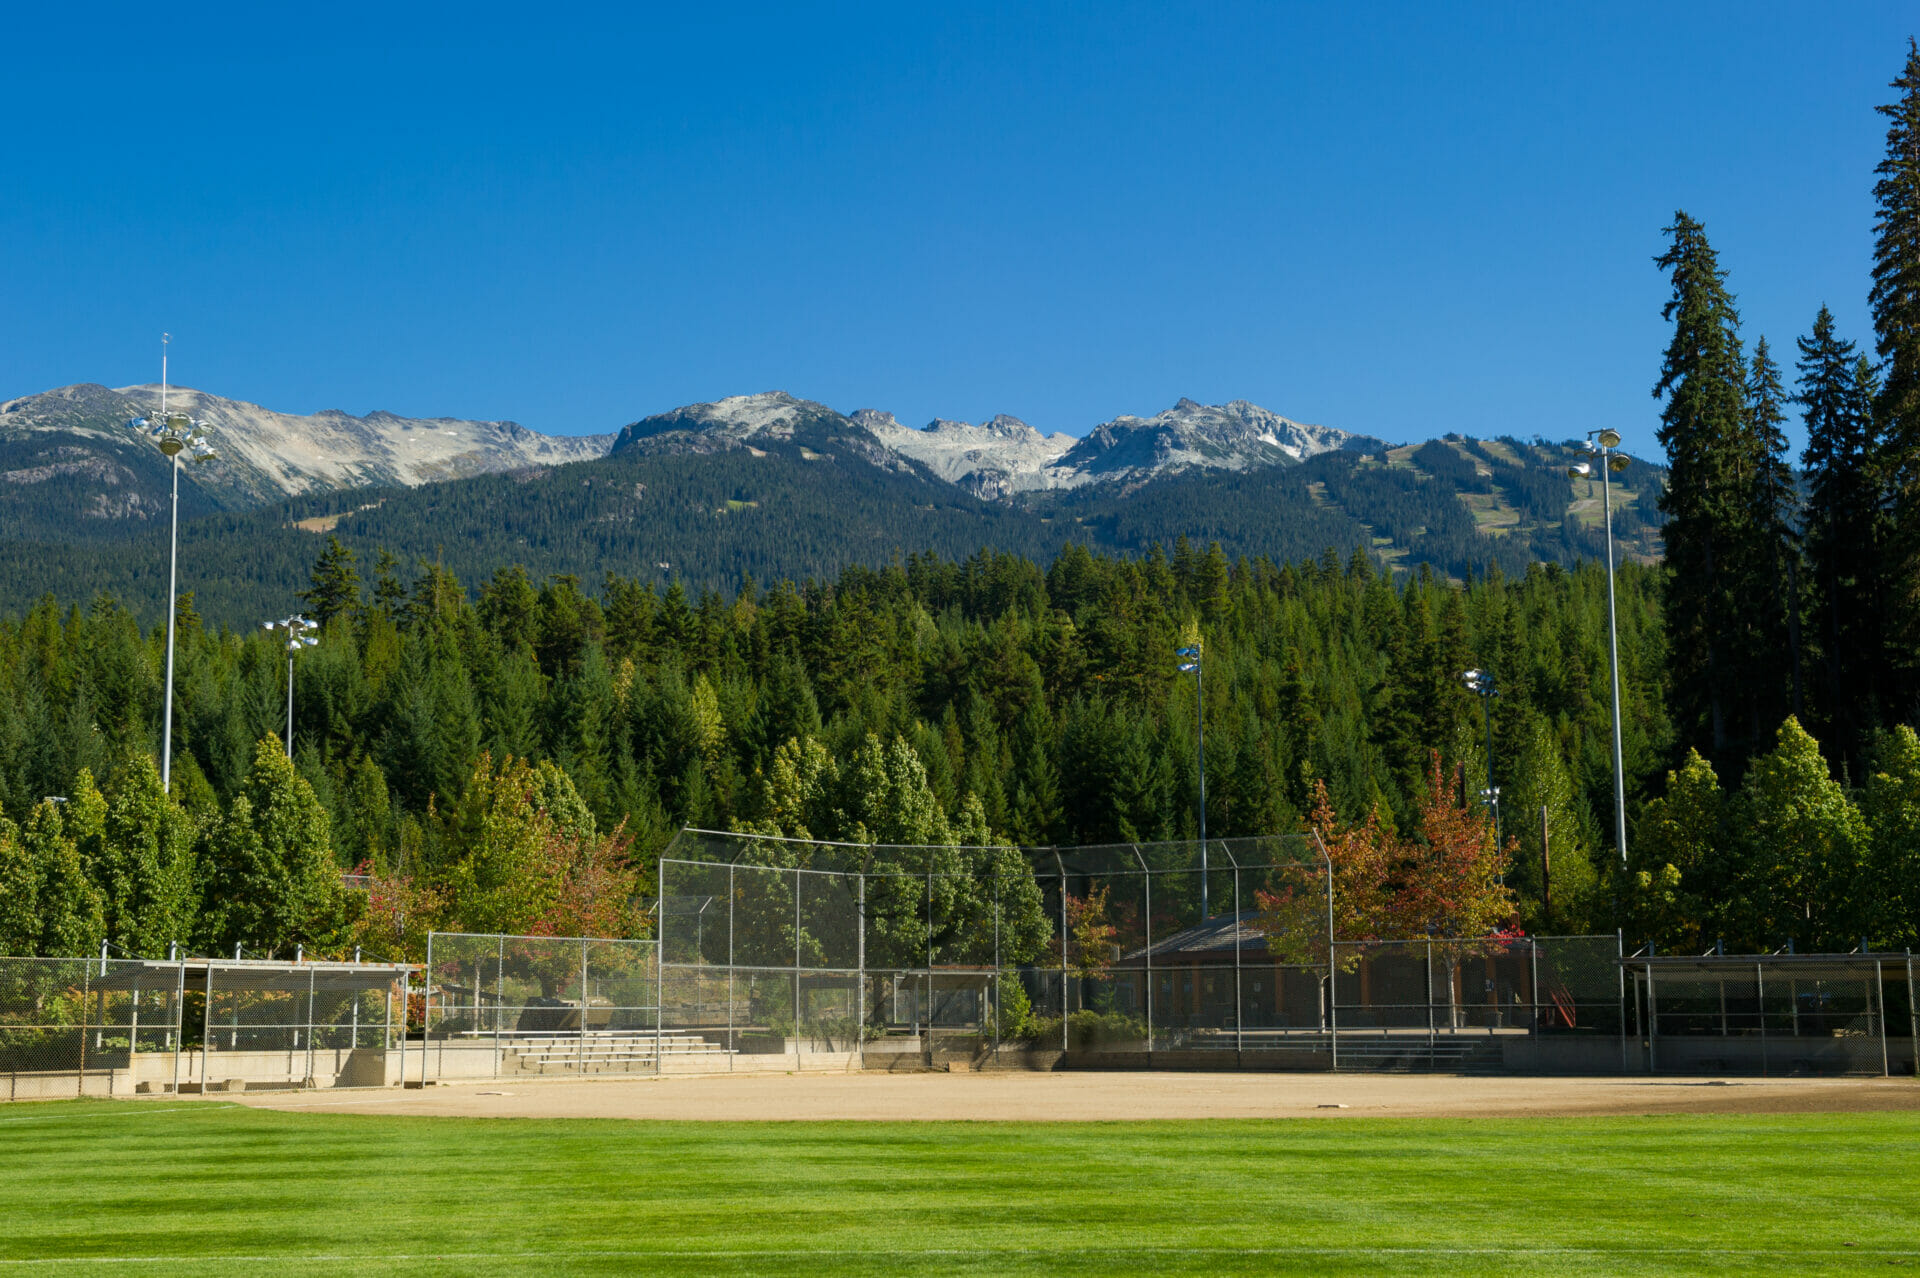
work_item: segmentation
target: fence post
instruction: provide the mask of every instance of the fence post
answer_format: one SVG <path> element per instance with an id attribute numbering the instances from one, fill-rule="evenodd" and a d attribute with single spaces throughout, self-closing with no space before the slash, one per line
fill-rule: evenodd
<path id="1" fill-rule="evenodd" d="M 1530 946 L 1530 987 L 1529 991 L 1531 1014 L 1530 1038 L 1537 1038 L 1540 1024 L 1538 993 L 1538 963 L 1540 939 L 1536 936 Z"/>
<path id="2" fill-rule="evenodd" d="M 584 1079 L 586 1072 L 586 1046 L 588 1005 L 587 978 L 586 940 L 582 937 L 579 948 L 579 1016 L 577 1032 L 577 1074 Z"/>
<path id="3" fill-rule="evenodd" d="M 1069 935 L 1067 917 L 1067 881 L 1062 861 L 1056 849 L 1054 856 L 1059 877 L 1060 904 L 1060 926 L 1061 1027 L 1063 1056 L 1069 1048 L 1067 972 L 1067 950 Z"/>
<path id="4" fill-rule="evenodd" d="M 1000 877 L 997 868 L 994 875 L 994 945 L 993 978 L 991 997 L 993 1059 L 998 1064 L 1000 1049 L 1000 1032 L 999 1011 L 1001 991 L 1000 919 Z"/>
<path id="5" fill-rule="evenodd" d="M 200 1089 L 203 1096 L 207 1091 L 210 1084 L 209 1072 L 210 1066 L 209 1052 L 212 1039 L 211 1026 L 213 1011 L 214 962 L 210 959 L 207 964 L 205 984 L 206 988 L 203 1009 L 203 1036 L 201 1058 L 201 1070 Z"/>
<path id="6" fill-rule="evenodd" d="M 733 864 L 729 861 L 726 870 L 726 1054 L 726 1069 L 733 1074 L 733 1056 L 739 1043 L 733 1041 Z M 666 1004 L 666 949 L 663 944 L 666 940 L 666 906 L 660 906 L 660 941 L 663 945 L 660 949 L 660 1004 Z M 866 883 L 862 882 L 862 903 L 865 899 Z M 863 930 L 859 942 L 866 943 L 866 934 Z"/>
<path id="7" fill-rule="evenodd" d="M 1240 897 L 1240 872 L 1236 859 L 1232 857 L 1231 849 L 1223 846 L 1233 866 L 1234 943 L 1234 972 L 1236 1047 L 1236 1065 L 1244 1066 L 1244 1051 L 1243 1016 L 1244 1002 L 1242 979 L 1242 941 L 1240 927 L 1241 912 Z"/>
<path id="8" fill-rule="evenodd" d="M 1338 1071 L 1337 1014 L 1337 955 L 1335 937 L 1335 919 L 1333 869 L 1323 841 L 1315 830 L 1315 839 L 1320 846 L 1326 868 L 1327 888 L 1327 937 L 1329 945 L 1329 969 L 1327 999 L 1331 1070 Z"/>
<path id="9" fill-rule="evenodd" d="M 494 1032 L 493 1072 L 495 1077 L 499 1077 L 504 1057 L 503 1033 L 504 991 L 504 935 L 498 935 L 496 939 L 495 999 L 493 1016 Z M 476 998 L 480 982 L 480 972 L 476 962 L 475 978 Z M 423 1045 L 423 1063 L 425 1058 L 425 1050 Z"/>
<path id="10" fill-rule="evenodd" d="M 314 968 L 309 966 L 309 995 L 305 1030 L 307 1047 L 306 1085 L 315 1085 L 314 1065 L 315 1055 L 315 1005 L 317 974 Z"/>
<path id="11" fill-rule="evenodd" d="M 1150 1066 L 1154 1045 L 1153 994 L 1151 895 L 1152 870 L 1147 865 L 1137 844 L 1129 844 L 1142 870 L 1145 948 L 1143 954 L 1144 1007 L 1146 1016 L 1146 1041 Z"/>
<path id="12" fill-rule="evenodd" d="M 1657 1055 L 1658 1014 L 1657 1007 L 1657 984 L 1653 961 L 1653 957 L 1650 953 L 1645 966 L 1647 989 L 1648 1024 L 1647 1049 L 1648 1071 L 1653 1074 L 1658 1072 Z"/>
<path id="13" fill-rule="evenodd" d="M 407 967 L 402 969 L 401 979 L 402 991 L 400 1026 L 400 1058 L 399 1085 L 403 1091 L 406 1086 L 406 1051 L 407 1029 L 410 1012 L 410 984 L 411 968 Z M 424 1080 L 426 1062 L 424 1032 L 425 1027 L 423 1023 L 423 1051 L 422 1074 Z M 428 971 L 428 996 L 431 997 L 431 967 Z"/>
<path id="14" fill-rule="evenodd" d="M 1435 1070 L 1437 1064 L 1437 1043 L 1434 1014 L 1435 1010 L 1433 974 L 1433 950 L 1431 933 L 1425 940 L 1426 959 L 1425 964 L 1426 1008 L 1428 1023 L 1429 1071 Z"/>
<path id="15" fill-rule="evenodd" d="M 1616 931 L 1617 960 L 1619 1035 L 1622 1073 L 1629 1072 L 1627 1016 L 1626 977 L 1624 945 L 1624 929 L 1619 927 Z"/>
<path id="16" fill-rule="evenodd" d="M 1764 986 L 1764 966 L 1762 962 L 1755 961 L 1757 1002 L 1763 1077 L 1769 1076 L 1769 1063 L 1766 1033 L 1766 1020 Z"/>
<path id="17" fill-rule="evenodd" d="M 1906 972 L 1910 1019 L 1910 1048 L 1912 1056 L 1913 1072 L 1920 1078 L 1920 1007 L 1915 998 L 1916 986 L 1914 972 L 1912 951 L 1910 947 L 1906 951 Z"/>
<path id="18" fill-rule="evenodd" d="M 925 1046 L 927 1063 L 931 1065 L 935 1047 L 934 946 L 933 901 L 933 875 L 929 867 L 926 877 L 926 922 L 927 934 L 925 948 L 926 973 L 924 982 L 925 1016 Z"/>
<path id="19" fill-rule="evenodd" d="M 180 1056 L 184 1048 L 184 976 L 185 962 L 180 962 L 176 969 L 176 986 L 172 1018 L 172 1092 L 176 1097 L 179 1093 L 179 1072 Z"/>
<path id="20" fill-rule="evenodd" d="M 384 989 L 384 1015 L 380 1057 L 382 1068 L 380 1084 L 383 1088 L 387 1083 L 387 1074 L 388 1054 L 392 1051 L 393 991 L 391 978 Z"/>
<path id="21" fill-rule="evenodd" d="M 1874 964 L 1875 980 L 1874 984 L 1879 1010 L 1879 1033 L 1881 1052 L 1883 1077 L 1890 1077 L 1890 1065 L 1888 1057 L 1886 1014 L 1883 967 L 1882 961 L 1876 957 Z"/>

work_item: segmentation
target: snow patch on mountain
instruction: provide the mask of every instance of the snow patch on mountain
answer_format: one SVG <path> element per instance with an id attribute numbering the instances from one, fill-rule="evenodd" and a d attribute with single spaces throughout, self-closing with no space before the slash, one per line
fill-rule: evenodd
<path id="1" fill-rule="evenodd" d="M 289 495 L 365 486 L 411 486 L 430 481 L 600 457 L 611 447 L 612 435 L 548 436 L 507 421 L 477 421 L 449 418 L 413 419 L 378 410 L 360 418 L 336 409 L 308 415 L 290 414 L 176 385 L 166 390 L 167 408 L 205 421 L 217 460 L 189 467 L 190 481 L 229 504 L 251 505 Z M 159 412 L 163 388 L 153 384 L 112 389 L 85 383 L 0 403 L 0 433 L 19 439 L 70 439 L 83 446 L 149 447 L 124 428 L 127 418 Z"/>
<path id="2" fill-rule="evenodd" d="M 1002 413 L 980 424 L 938 418 L 920 430 L 903 426 L 891 413 L 862 408 L 851 415 L 852 422 L 869 430 L 886 449 L 919 462 L 941 478 L 984 498 L 1003 498 L 1018 492 L 1049 487 L 1049 468 L 1078 441 L 1062 432 L 1046 436 L 1022 420 Z"/>
<path id="3" fill-rule="evenodd" d="M 1174 407 L 1152 417 L 1120 416 L 1094 428 L 1055 464 L 1067 487 L 1097 480 L 1128 481 L 1195 468 L 1242 470 L 1301 462 L 1316 454 L 1348 448 L 1382 446 L 1379 441 L 1335 428 L 1298 422 L 1241 399 L 1210 407 L 1182 397 Z"/>

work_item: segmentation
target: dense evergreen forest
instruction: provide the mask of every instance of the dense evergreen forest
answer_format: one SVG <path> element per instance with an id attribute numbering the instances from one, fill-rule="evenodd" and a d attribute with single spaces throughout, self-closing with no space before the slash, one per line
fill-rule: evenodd
<path id="1" fill-rule="evenodd" d="M 1610 791 L 1603 571 L 1539 566 L 1517 579 L 1494 572 L 1457 586 L 1424 571 L 1397 588 L 1364 553 L 1277 565 L 1177 543 L 1174 553 L 1120 560 L 1071 547 L 1049 566 L 991 551 L 957 562 L 926 554 L 880 570 L 850 569 L 835 582 L 695 594 L 609 577 L 596 600 L 568 576 L 536 583 L 518 568 L 501 569 L 470 595 L 444 568 L 430 564 L 408 582 L 380 563 L 363 583 L 351 551 L 334 541 L 313 569 L 308 611 L 325 624 L 320 644 L 295 656 L 295 767 L 329 824 L 331 853 L 341 866 L 442 880 L 481 756 L 554 765 L 600 832 L 622 829 L 643 861 L 681 825 L 793 827 L 783 808 L 800 773 L 853 764 L 865 750 L 930 801 L 912 831 L 852 800 L 815 808 L 810 835 L 895 840 L 964 825 L 980 839 L 1063 844 L 1192 837 L 1198 816 L 1193 684 L 1177 673 L 1174 649 L 1197 633 L 1205 649 L 1209 834 L 1226 836 L 1298 829 L 1314 779 L 1324 779 L 1336 810 L 1406 822 L 1417 811 L 1430 747 L 1482 778 L 1480 718 L 1458 674 L 1473 664 L 1502 671 L 1494 766 L 1513 811 L 1549 809 L 1555 849 L 1557 926 L 1598 924 L 1607 907 L 1595 896 Z M 44 795 L 69 793 L 77 777 L 142 772 L 160 730 L 164 635 L 104 597 L 85 609 L 48 602 L 0 630 L 0 805 L 27 825 Z M 188 607 L 179 634 L 173 785 L 183 810 L 206 828 L 257 787 L 262 742 L 282 730 L 287 665 L 278 635 L 203 627 Z M 1621 575 L 1629 764 L 1637 778 L 1652 777 L 1669 756 L 1657 571 L 1628 566 Z M 1527 918 L 1538 915 L 1538 820 L 1517 821 L 1520 864 L 1511 877 Z"/>

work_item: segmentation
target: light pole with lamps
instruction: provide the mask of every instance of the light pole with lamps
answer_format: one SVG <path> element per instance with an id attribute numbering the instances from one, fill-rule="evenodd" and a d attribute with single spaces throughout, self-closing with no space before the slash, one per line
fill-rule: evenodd
<path id="1" fill-rule="evenodd" d="M 1619 432 L 1609 429 L 1596 429 L 1587 433 L 1588 442 L 1586 448 L 1589 460 L 1575 463 L 1567 468 L 1568 477 L 1591 479 L 1598 468 L 1603 492 L 1603 519 L 1606 543 L 1613 760 L 1615 777 L 1616 837 L 1621 866 L 1627 863 L 1620 683 L 1617 644 L 1617 623 L 1614 574 L 1615 555 L 1611 525 L 1610 474 L 1624 472 L 1630 460 L 1616 451 L 1621 441 Z"/>
<path id="2" fill-rule="evenodd" d="M 305 632 L 318 628 L 316 623 L 302 616 L 296 615 L 277 621 L 263 623 L 264 630 L 285 632 L 287 639 L 287 706 L 286 751 L 290 762 L 293 756 L 294 655 L 302 649 L 315 646 L 318 640 Z"/>
<path id="3" fill-rule="evenodd" d="M 1500 791 L 1494 783 L 1493 742 L 1490 714 L 1491 702 L 1498 694 L 1495 678 L 1490 672 L 1476 668 L 1465 671 L 1462 677 L 1467 688 L 1481 698 L 1487 739 L 1486 774 L 1486 786 L 1480 796 L 1490 809 L 1494 829 L 1496 850 L 1501 848 Z"/>
<path id="4" fill-rule="evenodd" d="M 207 423 L 185 414 L 171 413 L 168 408 L 167 351 L 170 334 L 163 334 L 163 374 L 161 409 L 156 417 L 137 417 L 127 423 L 129 428 L 152 439 L 169 460 L 171 473 L 171 518 L 168 598 L 166 619 L 167 641 L 163 719 L 163 739 L 160 765 L 163 790 L 170 793 L 171 726 L 176 622 L 178 527 L 178 487 L 181 453 L 189 452 L 196 464 L 213 459 L 215 454 L 205 438 Z"/>
<path id="5" fill-rule="evenodd" d="M 1194 674 L 1196 682 L 1196 711 L 1198 786 L 1199 791 L 1198 824 L 1201 855 L 1200 907 L 1202 922 L 1209 917 L 1208 855 L 1206 829 L 1206 801 L 1204 763 L 1204 705 L 1201 649 L 1197 641 L 1194 645 L 1178 647 L 1176 654 L 1181 660 L 1177 668 L 1179 672 Z"/>

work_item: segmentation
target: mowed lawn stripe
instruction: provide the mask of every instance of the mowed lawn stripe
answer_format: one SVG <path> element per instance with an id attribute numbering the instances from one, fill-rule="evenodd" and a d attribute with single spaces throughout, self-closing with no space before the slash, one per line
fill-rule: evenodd
<path id="1" fill-rule="evenodd" d="M 445 1119 L 98 1102 L 46 1106 L 0 1132 L 0 1263 L 83 1259 L 227 1273 L 271 1255 L 338 1272 L 513 1272 L 550 1253 L 569 1272 L 622 1272 L 645 1256 L 695 1269 L 782 1272 L 809 1258 L 836 1271 L 1007 1271 L 1048 1265 L 1166 1273 L 1303 1268 L 1326 1272 L 1498 1270 L 1520 1262 L 1539 1272 L 1807 1271 L 1920 1260 L 1920 1200 L 1910 1172 L 1920 1148 L 1920 1114 L 1493 1120 L 1364 1119 L 1052 1124 L 938 1123 L 679 1124 L 592 1120 Z"/>

